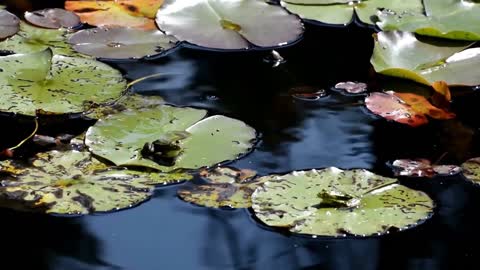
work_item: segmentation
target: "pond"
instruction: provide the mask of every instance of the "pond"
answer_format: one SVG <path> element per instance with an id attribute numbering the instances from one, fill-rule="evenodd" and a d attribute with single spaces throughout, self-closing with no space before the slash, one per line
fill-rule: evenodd
<path id="1" fill-rule="evenodd" d="M 259 51 L 222 52 L 183 47 L 157 59 L 130 61 L 106 61 L 110 65 L 119 69 L 130 81 L 158 73 L 166 75 L 136 83 L 132 89 L 138 93 L 163 97 L 169 104 L 207 109 L 210 115 L 219 114 L 241 120 L 258 131 L 260 139 L 253 152 L 227 165 L 238 168 L 255 170 L 260 176 L 305 169 L 335 167 L 346 169 L 363 168 L 384 176 L 394 177 L 389 163 L 397 159 L 423 158 L 447 164 L 460 165 L 468 159 L 480 156 L 479 115 L 480 92 L 471 87 L 452 87 L 451 111 L 455 112 L 456 118 L 448 120 L 432 120 L 429 124 L 414 128 L 377 117 L 364 107 L 364 96 L 349 96 L 333 89 L 336 83 L 348 81 L 366 82 L 370 91 L 395 90 L 428 91 L 428 87 L 409 81 L 376 75 L 369 61 L 374 47 L 374 28 L 354 23 L 344 27 L 306 23 L 303 38 L 297 43 L 276 50 L 286 62 L 274 67 L 271 50 Z M 427 193 L 436 203 L 433 217 L 417 227 L 381 236 L 336 238 L 299 236 L 267 227 L 256 218 L 251 209 L 213 209 L 186 203 L 177 197 L 177 192 L 185 183 L 157 187 L 152 198 L 136 207 L 114 213 L 69 217 L 37 214 L 1 209 L 0 231 L 4 233 L 1 253 L 2 265 L 12 265 L 19 269 L 105 269 L 145 270 L 168 269 L 336 269 L 407 269 L 411 270 L 474 269 L 480 254 L 477 213 L 480 202 L 480 188 L 464 180 L 461 175 L 427 178 L 400 178 L 401 184 Z M 4 130 L 0 146 L 3 150 L 31 133 L 31 122 L 18 115 L 3 113 L 0 118 Z M 64 132 L 81 133 L 93 122 L 65 117 L 41 124 L 37 134 L 54 135 Z M 63 7 L 64 1 L 32 1 L 30 9 Z M 4 1 L 10 11 L 20 16 L 25 10 L 21 1 Z M 302 88 L 322 92 L 320 96 L 291 95 L 293 90 Z"/>

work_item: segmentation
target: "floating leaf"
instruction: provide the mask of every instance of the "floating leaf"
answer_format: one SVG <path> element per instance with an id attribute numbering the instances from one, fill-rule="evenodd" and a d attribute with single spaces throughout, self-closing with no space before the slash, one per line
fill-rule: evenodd
<path id="1" fill-rule="evenodd" d="M 379 176 L 365 170 L 351 170 L 345 171 L 335 168 L 328 168 L 322 170 L 296 171 L 286 175 L 273 175 L 264 177 L 266 181 L 262 187 L 257 188 L 252 197 L 253 207 L 256 217 L 269 226 L 284 227 L 295 233 L 329 236 L 344 236 L 348 235 L 363 236 L 368 236 L 388 233 L 392 229 L 404 230 L 419 224 L 431 216 L 434 205 L 433 201 L 423 192 L 414 190 L 398 184 L 396 179 Z"/>
<path id="2" fill-rule="evenodd" d="M 202 206 L 217 208 L 225 207 L 234 208 L 246 208 L 251 207 L 251 196 L 257 187 L 261 185 L 263 181 L 258 181 L 252 178 L 255 176 L 255 172 L 228 168 L 217 168 L 212 171 L 202 175 L 208 183 L 205 184 L 184 186 L 177 191 L 178 195 L 182 200 Z"/>
<path id="3" fill-rule="evenodd" d="M 461 168 L 457 166 L 453 165 L 432 165 L 430 161 L 425 159 L 410 160 L 408 159 L 399 159 L 401 160 L 396 160 L 391 164 L 395 169 L 394 171 L 397 176 L 420 177 L 428 177 L 430 178 L 438 175 L 443 176 L 455 175 L 461 172 Z"/>
<path id="4" fill-rule="evenodd" d="M 367 84 L 360 82 L 354 82 L 349 81 L 345 82 L 342 82 L 338 83 L 335 85 L 335 89 L 339 89 L 344 91 L 349 94 L 359 94 L 363 93 L 367 91 Z"/>
<path id="5" fill-rule="evenodd" d="M 74 13 L 63 9 L 55 8 L 46 9 L 30 12 L 25 12 L 25 20 L 34 25 L 46 28 L 56 29 L 63 28 L 72 28 L 80 24 L 80 18 Z"/>
<path id="6" fill-rule="evenodd" d="M 421 13 L 402 13 L 398 14 L 394 12 L 383 12 L 379 14 L 380 22 L 378 23 L 379 27 L 386 31 L 397 30 L 412 32 L 423 35 L 460 40 L 467 40 L 476 41 L 480 40 L 480 2 L 476 1 L 462 0 L 424 0 L 425 10 L 425 14 Z"/>
<path id="7" fill-rule="evenodd" d="M 104 118 L 109 115 L 118 113 L 129 109 L 136 110 L 144 109 L 149 108 L 154 108 L 165 103 L 164 99 L 159 96 L 149 96 L 137 94 L 126 94 L 112 104 L 107 104 L 100 106 L 93 107 L 92 109 L 85 113 L 85 116 L 95 119 L 99 119 Z"/>
<path id="8" fill-rule="evenodd" d="M 374 51 L 371 62 L 374 67 L 376 72 L 386 75 L 409 79 L 425 84 L 429 85 L 437 81 L 444 81 L 449 85 L 476 85 L 480 84 L 480 48 L 475 48 L 465 49 L 472 44 L 464 42 L 456 42 L 445 40 L 438 40 L 434 43 L 418 40 L 416 36 L 411 33 L 394 31 L 396 32 L 381 32 L 377 34 Z"/>
<path id="9" fill-rule="evenodd" d="M 371 93 L 365 100 L 366 107 L 375 114 L 379 115 L 386 119 L 409 125 L 415 127 L 428 123 L 427 115 L 435 119 L 443 120 L 455 118 L 455 114 L 440 109 L 433 106 L 425 97 L 409 93 L 397 93 L 392 91 L 388 91 L 384 93 L 378 92 Z"/>
<path id="10" fill-rule="evenodd" d="M 240 155 L 249 151 L 253 146 L 253 142 L 256 138 L 255 130 L 240 121 L 222 116 L 214 116 L 203 119 L 207 111 L 190 108 L 179 108 L 165 105 L 137 110 L 133 109 L 125 110 L 101 120 L 88 130 L 86 140 L 87 145 L 93 153 L 111 161 L 117 165 L 142 166 L 168 172 L 178 169 L 196 169 L 206 166 L 210 166 L 224 161 L 236 159 Z"/>
<path id="11" fill-rule="evenodd" d="M 303 32 L 303 25 L 298 17 L 290 14 L 279 6 L 267 4 L 263 1 L 255 1 L 233 0 L 228 1 L 220 0 L 176 0 L 164 6 L 158 11 L 156 21 L 161 30 L 178 38 L 199 46 L 217 49 L 247 49 L 252 48 L 252 44 L 259 47 L 277 47 L 291 43 L 299 39 Z"/>
<path id="12" fill-rule="evenodd" d="M 84 54 L 102 58 L 121 59 L 132 58 L 136 59 L 154 55 L 158 55 L 167 51 L 176 46 L 177 41 L 174 37 L 166 35 L 157 30 L 141 30 L 133 28 L 113 27 L 102 27 L 82 30 L 69 37 L 69 42 L 77 52 Z"/>
<path id="13" fill-rule="evenodd" d="M 464 175 L 466 179 L 477 185 L 480 185 L 480 157 L 476 157 L 478 158 L 473 158 L 468 160 L 461 165 L 461 167 L 463 171 L 463 175 Z"/>
<path id="14" fill-rule="evenodd" d="M 383 0 L 353 1 L 342 1 L 302 0 L 282 0 L 281 4 L 291 12 L 297 14 L 304 19 L 312 20 L 329 24 L 337 24 L 346 25 L 352 22 L 355 12 L 362 23 L 369 24 L 373 24 L 376 22 L 372 19 L 376 14 L 379 9 L 385 9 L 391 11 L 395 11 L 399 13 L 407 12 L 415 13 L 419 13 L 423 12 L 422 0 Z"/>
<path id="15" fill-rule="evenodd" d="M 76 53 L 66 41 L 66 35 L 67 33 L 65 29 L 48 29 L 35 27 L 23 22 L 20 25 L 20 31 L 15 35 L 1 42 L 0 43 L 0 51 L 8 51 L 16 53 L 29 53 L 43 51 L 49 48 L 56 54 L 71 56 L 81 56 L 80 54 Z"/>
<path id="16" fill-rule="evenodd" d="M 103 63 L 90 59 L 57 55 L 52 56 L 50 49 L 45 51 L 29 54 L 17 54 L 0 57 L 0 94 L 2 98 L 0 105 L 0 111 L 19 113 L 26 115 L 35 115 L 38 110 L 54 114 L 77 113 L 85 111 L 92 105 L 110 102 L 118 98 L 126 88 L 126 83 L 120 72 Z"/>
<path id="17" fill-rule="evenodd" d="M 151 30 L 156 29 L 155 23 L 153 19 L 156 12 L 162 4 L 164 0 L 104 0 L 100 1 L 94 0 L 71 0 L 65 2 L 65 9 L 72 11 L 79 15 L 82 21 L 91 25 L 100 26 L 119 26 L 139 28 L 147 30 Z"/>
<path id="18" fill-rule="evenodd" d="M 149 181 L 149 175 L 145 173 L 133 172 L 126 170 L 111 169 L 93 157 L 87 152 L 70 151 L 66 152 L 51 151 L 39 154 L 30 162 L 30 166 L 22 165 L 9 160 L 0 162 L 0 170 L 4 173 L 10 174 L 13 178 L 8 178 L 2 181 L 0 192 L 3 198 L 39 211 L 55 214 L 77 215 L 98 212 L 105 212 L 132 207 L 150 198 L 154 189 L 142 183 L 142 181 Z"/>
<path id="19" fill-rule="evenodd" d="M 0 10 L 0 39 L 3 39 L 11 36 L 15 34 L 19 31 L 19 27 L 20 21 L 17 16 L 16 16 L 5 10 Z"/>

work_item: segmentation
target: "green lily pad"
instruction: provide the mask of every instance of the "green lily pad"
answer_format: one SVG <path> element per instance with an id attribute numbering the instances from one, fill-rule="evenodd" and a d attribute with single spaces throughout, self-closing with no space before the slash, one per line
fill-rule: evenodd
<path id="1" fill-rule="evenodd" d="M 425 14 L 421 13 L 404 13 L 398 14 L 394 12 L 383 12 L 378 14 L 380 20 L 378 26 L 385 31 L 398 30 L 412 32 L 423 35 L 459 40 L 465 40 L 476 41 L 480 40 L 480 2 L 460 0 L 424 0 L 425 10 Z"/>
<path id="2" fill-rule="evenodd" d="M 115 59 L 126 59 L 131 58 L 135 59 L 163 54 L 177 45 L 177 41 L 174 37 L 164 34 L 157 30 L 143 30 L 135 28 L 109 27 L 99 27 L 95 28 L 82 30 L 70 36 L 69 42 L 77 52 L 95 57 Z"/>
<path id="3" fill-rule="evenodd" d="M 266 181 L 262 187 L 257 188 L 252 197 L 253 207 L 255 214 L 261 221 L 270 226 L 285 227 L 295 233 L 337 237 L 346 235 L 365 236 L 378 235 L 387 233 L 393 228 L 403 230 L 421 223 L 431 216 L 434 205 L 433 201 L 423 192 L 414 190 L 398 184 L 396 179 L 379 176 L 365 170 L 341 170 L 337 168 L 329 168 L 321 170 L 296 171 L 286 175 L 274 175 L 264 177 Z"/>
<path id="4" fill-rule="evenodd" d="M 0 191 L 0 196 L 8 201 L 30 209 L 53 214 L 74 215 L 113 211 L 132 207 L 143 202 L 151 197 L 153 188 L 141 182 L 150 180 L 148 174 L 125 170 L 108 168 L 108 166 L 94 158 L 87 152 L 70 151 L 66 152 L 52 151 L 38 154 L 27 164 L 19 164 L 9 160 L 0 162 L 0 171 L 12 177 L 3 179 Z"/>
<path id="5" fill-rule="evenodd" d="M 0 94 L 3 98 L 0 102 L 0 111 L 11 112 L 27 115 L 35 115 L 37 110 L 56 114 L 75 113 L 85 112 L 91 105 L 111 102 L 119 98 L 126 88 L 126 82 L 121 73 L 107 65 L 91 59 L 53 55 L 51 50 L 46 50 L 40 52 L 28 54 L 17 54 L 0 57 Z"/>
<path id="6" fill-rule="evenodd" d="M 292 43 L 299 39 L 303 32 L 303 26 L 301 21 L 297 16 L 290 14 L 279 6 L 267 4 L 263 1 L 232 0 L 228 1 L 218 0 L 176 0 L 165 4 L 159 9 L 156 19 L 157 24 L 161 30 L 177 38 L 199 46 L 216 49 L 252 49 L 252 44 L 258 47 L 277 47 Z"/>
<path id="7" fill-rule="evenodd" d="M 461 165 L 462 171 L 463 169 L 463 173 L 464 177 L 473 183 L 477 185 L 480 185 L 480 157 L 476 157 L 478 158 L 473 158 L 468 160 Z"/>
<path id="8" fill-rule="evenodd" d="M 471 86 L 480 84 L 480 48 L 472 48 L 466 49 L 472 44 L 468 42 L 457 42 L 446 40 L 437 40 L 429 42 L 418 39 L 413 33 L 397 31 L 391 32 L 381 32 L 376 35 L 375 46 L 371 62 L 374 67 L 376 72 L 386 75 L 409 79 L 424 84 L 430 85 L 437 81 L 445 81 L 450 85 L 467 85 Z"/>
<path id="9" fill-rule="evenodd" d="M 223 168 L 217 168 L 202 175 L 206 182 L 206 184 L 185 186 L 179 189 L 177 193 L 182 200 L 202 206 L 217 208 L 227 207 L 230 208 L 247 208 L 251 207 L 251 196 L 257 187 L 261 185 L 264 182 L 253 178 L 255 177 L 255 173 L 251 171 L 239 170 L 225 167 Z"/>
<path id="10" fill-rule="evenodd" d="M 302 18 L 328 24 L 346 25 L 352 22 L 354 14 L 356 13 L 361 22 L 372 25 L 375 24 L 374 18 L 380 8 L 401 13 L 405 12 L 414 13 L 414 14 L 423 12 L 423 5 L 421 0 L 368 0 L 359 2 L 351 1 L 341 1 L 301 0 L 284 0 L 280 3 L 291 12 L 297 14 Z"/>
<path id="11" fill-rule="evenodd" d="M 129 109 L 136 110 L 144 109 L 149 108 L 154 108 L 160 105 L 165 104 L 165 100 L 159 96 L 149 96 L 137 94 L 132 94 L 128 93 L 120 97 L 119 99 L 112 103 L 94 107 L 84 114 L 86 116 L 93 119 L 99 119 L 107 117 L 109 115 L 116 114 Z"/>
<path id="12" fill-rule="evenodd" d="M 0 39 L 3 39 L 11 36 L 15 34 L 19 31 L 19 27 L 20 21 L 17 16 L 16 16 L 5 10 L 0 10 Z"/>
<path id="13" fill-rule="evenodd" d="M 70 56 L 83 56 L 73 50 L 67 42 L 66 36 L 68 33 L 66 29 L 49 29 L 36 27 L 23 22 L 20 22 L 20 31 L 15 35 L 1 42 L 0 43 L 0 51 L 4 51 L 13 52 L 18 54 L 22 53 L 23 54 L 43 51 L 49 48 L 54 52 L 54 54 Z"/>
<path id="14" fill-rule="evenodd" d="M 72 28 L 81 24 L 79 16 L 72 12 L 62 9 L 56 8 L 47 9 L 39 10 L 31 12 L 26 12 L 24 18 L 30 23 L 34 25 L 46 28 L 54 29 L 65 28 Z"/>
<path id="15" fill-rule="evenodd" d="M 117 165 L 128 166 L 141 166 L 156 169 L 164 172 L 168 172 L 180 169 L 196 169 L 235 159 L 240 155 L 249 151 L 253 146 L 253 142 L 256 138 L 255 130 L 240 121 L 223 116 L 214 116 L 203 119 L 207 111 L 190 108 L 182 108 L 163 105 L 156 107 L 136 110 L 128 109 L 100 120 L 87 131 L 86 144 L 93 153 L 111 161 Z"/>

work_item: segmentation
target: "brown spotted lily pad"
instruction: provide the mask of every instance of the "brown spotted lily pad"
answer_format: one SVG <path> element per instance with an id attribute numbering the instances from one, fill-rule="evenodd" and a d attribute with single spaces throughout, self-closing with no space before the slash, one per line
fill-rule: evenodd
<path id="1" fill-rule="evenodd" d="M 461 166 L 463 170 L 463 174 L 467 180 L 468 180 L 477 185 L 480 185 L 480 157 L 476 157 L 478 158 L 473 158 L 468 160 L 464 163 Z"/>
<path id="2" fill-rule="evenodd" d="M 408 159 L 399 159 L 401 160 L 396 160 L 391 164 L 395 169 L 394 171 L 397 176 L 420 177 L 426 177 L 430 178 L 438 175 L 443 176 L 455 175 L 461 172 L 461 168 L 459 166 L 451 165 L 432 165 L 430 161 L 425 159 L 410 160 Z"/>
<path id="3" fill-rule="evenodd" d="M 0 10 L 0 39 L 3 39 L 11 36 L 15 34 L 19 31 L 20 25 L 20 20 L 16 16 L 5 10 Z"/>
<path id="4" fill-rule="evenodd" d="M 32 24 L 36 26 L 47 28 L 55 29 L 64 28 L 72 28 L 80 24 L 80 18 L 74 13 L 63 9 L 55 8 L 50 9 L 46 9 L 30 12 L 25 12 L 25 20 Z"/>
<path id="5" fill-rule="evenodd" d="M 202 206 L 217 208 L 225 207 L 232 208 L 246 208 L 251 207 L 251 196 L 255 189 L 263 183 L 254 178 L 256 173 L 250 170 L 239 170 L 225 167 L 223 168 L 217 168 L 211 171 L 205 171 L 201 173 L 201 175 L 207 183 L 198 185 L 193 184 L 182 188 L 178 190 L 178 195 L 182 200 Z"/>
<path id="6" fill-rule="evenodd" d="M 337 168 L 328 168 L 321 170 L 297 171 L 284 175 L 274 175 L 262 177 L 258 181 L 265 181 L 262 187 L 257 188 L 252 197 L 254 213 L 262 222 L 269 226 L 286 228 L 294 233 L 336 237 L 349 235 L 360 236 L 370 236 L 388 233 L 391 229 L 402 230 L 410 228 L 423 222 L 431 216 L 434 204 L 431 198 L 423 192 L 414 190 L 399 184 L 396 179 L 383 177 L 364 170 L 341 170 Z"/>
<path id="7" fill-rule="evenodd" d="M 68 152 L 52 151 L 38 154 L 26 165 L 9 160 L 0 162 L 0 171 L 10 176 L 2 178 L 1 196 L 9 202 L 34 210 L 51 214 L 74 215 L 113 211 L 132 207 L 150 198 L 153 188 L 143 183 L 151 181 L 149 174 L 126 170 L 109 168 L 87 152 L 67 151 Z"/>
<path id="8" fill-rule="evenodd" d="M 365 100 L 366 107 L 373 113 L 381 116 L 386 119 L 409 125 L 415 127 L 429 123 L 427 116 L 435 119 L 442 120 L 451 119 L 455 117 L 455 114 L 433 106 L 425 97 L 410 93 L 399 93 L 391 91 L 385 92 L 375 92 L 370 94 Z"/>

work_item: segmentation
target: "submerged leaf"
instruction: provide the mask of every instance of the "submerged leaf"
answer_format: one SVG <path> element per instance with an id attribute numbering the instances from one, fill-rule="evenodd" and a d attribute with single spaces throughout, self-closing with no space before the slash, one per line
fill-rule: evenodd
<path id="1" fill-rule="evenodd" d="M 180 40 L 184 40 L 199 46 L 217 49 L 247 49 L 252 48 L 252 44 L 259 47 L 277 47 L 291 43 L 299 39 L 303 32 L 303 26 L 300 19 L 275 5 L 269 5 L 263 1 L 225 0 L 176 0 L 164 6 L 158 11 L 156 21 L 160 29 L 168 34 L 173 35 Z"/>
<path id="2" fill-rule="evenodd" d="M 52 151 L 38 154 L 31 161 L 29 166 L 22 165 L 9 160 L 0 162 L 0 171 L 11 175 L 11 178 L 4 178 L 0 192 L 0 196 L 7 200 L 29 208 L 35 210 L 47 213 L 73 215 L 113 211 L 132 207 L 150 198 L 153 192 L 152 188 L 142 183 L 142 181 L 150 181 L 149 174 L 118 169 L 111 169 L 93 157 L 87 152 L 70 151 L 66 152 Z"/>
<path id="3" fill-rule="evenodd" d="M 19 27 L 20 21 L 17 16 L 16 16 L 5 10 L 0 10 L 0 39 L 3 39 L 11 36 L 15 34 L 19 31 Z"/>
<path id="4" fill-rule="evenodd" d="M 178 195 L 182 200 L 202 206 L 217 208 L 225 207 L 234 208 L 246 208 L 251 207 L 251 196 L 257 187 L 261 185 L 264 182 L 253 179 L 256 173 L 248 170 L 239 170 L 225 167 L 223 168 L 217 168 L 202 175 L 207 183 L 205 184 L 184 186 L 178 190 Z"/>
<path id="5" fill-rule="evenodd" d="M 430 178 L 438 175 L 443 176 L 455 175 L 461 172 L 461 168 L 457 166 L 453 165 L 432 165 L 429 160 L 421 159 L 414 160 L 404 159 L 396 160 L 391 164 L 395 169 L 394 171 L 397 176 L 420 177 L 426 177 Z"/>
<path id="6" fill-rule="evenodd" d="M 260 178 L 266 181 L 262 187 L 257 188 L 252 197 L 253 207 L 256 217 L 269 226 L 288 228 L 291 232 L 305 234 L 328 236 L 344 236 L 348 235 L 363 236 L 368 236 L 388 233 L 392 229 L 404 230 L 419 224 L 430 217 L 434 206 L 432 200 L 423 192 L 410 189 L 397 183 L 396 179 L 379 176 L 365 170 L 351 170 L 345 171 L 335 168 L 322 169 L 324 170 L 296 171 L 286 175 L 273 175 Z"/>
<path id="7" fill-rule="evenodd" d="M 126 83 L 120 72 L 103 63 L 90 59 L 53 55 L 49 49 L 44 51 L 30 54 L 17 54 L 0 57 L 0 94 L 2 98 L 0 102 L 0 111 L 11 112 L 27 115 L 35 115 L 38 110 L 54 114 L 75 113 L 83 112 L 93 105 L 110 102 L 118 98 L 126 88 Z"/>
<path id="8" fill-rule="evenodd" d="M 196 169 L 217 164 L 224 161 L 236 159 L 240 155 L 249 151 L 253 146 L 253 142 L 256 138 L 255 130 L 240 121 L 222 116 L 214 116 L 201 120 L 206 116 L 207 111 L 190 108 L 180 108 L 163 105 L 155 107 L 124 110 L 100 120 L 88 130 L 86 140 L 87 145 L 93 153 L 111 161 L 117 165 L 140 166 L 156 169 L 161 171 L 168 172 L 178 169 Z"/>
<path id="9" fill-rule="evenodd" d="M 77 52 L 84 54 L 102 58 L 121 59 L 131 58 L 136 59 L 148 56 L 157 55 L 165 52 L 176 46 L 177 41 L 174 37 L 166 35 L 157 30 L 141 30 L 133 28 L 111 27 L 100 27 L 96 28 L 82 30 L 69 37 L 69 42 Z"/>
<path id="10" fill-rule="evenodd" d="M 25 12 L 25 20 L 34 25 L 46 28 L 56 29 L 63 28 L 72 28 L 80 24 L 80 18 L 74 13 L 63 9 L 55 8 L 50 9 L 46 9 L 30 12 Z"/>
<path id="11" fill-rule="evenodd" d="M 374 67 L 376 72 L 386 75 L 409 79 L 413 80 L 420 83 L 430 85 L 437 81 L 444 81 L 449 85 L 464 85 L 471 86 L 480 84 L 480 48 L 474 48 L 466 49 L 472 44 L 467 42 L 456 42 L 445 40 L 437 40 L 433 43 L 420 40 L 412 33 L 394 31 L 396 32 L 381 32 L 376 35 L 375 47 L 371 62 Z"/>

